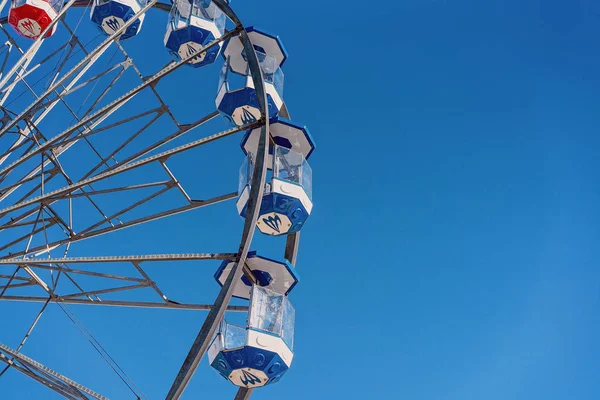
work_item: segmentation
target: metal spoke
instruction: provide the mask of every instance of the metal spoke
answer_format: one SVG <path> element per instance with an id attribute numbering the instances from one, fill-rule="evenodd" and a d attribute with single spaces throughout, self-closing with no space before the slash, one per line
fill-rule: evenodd
<path id="1" fill-rule="evenodd" d="M 103 396 L 56 372 L 34 360 L 0 343 L 0 362 L 3 362 L 11 366 L 20 372 L 44 384 L 58 393 L 68 398 L 79 399 L 88 399 L 109 400 Z"/>

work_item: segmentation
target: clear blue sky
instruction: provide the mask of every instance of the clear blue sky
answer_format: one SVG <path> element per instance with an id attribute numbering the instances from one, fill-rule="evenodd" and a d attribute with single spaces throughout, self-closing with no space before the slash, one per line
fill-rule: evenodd
<path id="1" fill-rule="evenodd" d="M 294 119 L 309 126 L 318 146 L 313 158 L 315 210 L 303 233 L 298 268 L 302 279 L 291 298 L 297 309 L 296 352 L 293 368 L 279 384 L 255 392 L 255 399 L 327 399 L 494 400 L 565 399 L 590 400 L 600 398 L 600 271 L 600 163 L 598 159 L 600 118 L 600 5 L 597 1 L 516 0 L 456 1 L 411 0 L 382 3 L 350 1 L 298 2 L 263 0 L 232 3 L 243 21 L 279 34 L 290 53 L 286 73 L 285 97 Z M 72 308 L 151 399 L 163 399 L 204 317 L 203 313 Z M 183 251 L 233 251 L 236 247 L 234 237 L 241 232 L 241 221 L 232 217 L 225 226 L 212 212 L 201 211 L 74 246 L 74 253 L 91 255 Z M 53 306 L 23 351 L 111 398 L 122 399 L 127 393 L 61 313 Z M 236 389 L 212 371 L 204 360 L 186 395 L 186 399 L 230 399 Z M 219 288 L 209 279 L 217 265 L 211 265 L 194 279 L 176 285 L 162 280 L 170 295 L 211 302 Z M 1 399 L 54 399 L 53 393 L 13 372 L 0 379 Z M 36 309 L 27 304 L 14 316 L 15 307 L 2 303 L 0 341 L 15 346 Z M 232 152 L 230 181 L 233 189 L 241 153 Z M 275 251 L 268 238 L 258 238 L 256 250 Z M 233 202 L 214 209 L 223 215 L 235 214 Z M 223 161 L 217 152 L 205 152 L 205 163 Z M 164 26 L 164 15 L 148 22 L 144 29 Z M 180 236 L 164 233 L 172 224 L 179 224 Z M 215 85 L 211 82 L 203 94 L 210 98 Z M 3 326 L 13 320 L 20 323 L 19 329 Z M 189 218 L 196 218 L 201 227 L 191 226 Z M 216 237 L 228 234 L 227 246 Z M 160 277 L 159 268 L 148 272 Z M 227 143 L 234 148 L 239 137 Z M 17 391 L 26 383 L 28 392 Z"/>

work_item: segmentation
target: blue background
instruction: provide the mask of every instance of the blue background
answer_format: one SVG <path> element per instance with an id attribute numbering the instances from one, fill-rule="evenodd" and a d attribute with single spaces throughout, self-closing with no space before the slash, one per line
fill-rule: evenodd
<path id="1" fill-rule="evenodd" d="M 600 107 L 600 5 L 593 1 L 458 1 L 409 0 L 398 2 L 298 2 L 262 0 L 232 4 L 243 21 L 279 34 L 291 55 L 285 66 L 285 97 L 294 119 L 309 126 L 318 147 L 310 161 L 314 172 L 314 212 L 303 232 L 297 268 L 302 278 L 291 297 L 297 310 L 295 359 L 292 370 L 278 385 L 255 391 L 255 399 L 517 399 L 600 399 L 599 357 L 600 317 L 599 231 L 600 165 L 598 160 Z M 205 315 L 195 312 L 73 307 L 72 308 L 150 399 L 163 399 Z M 73 254 L 98 255 L 139 253 L 233 251 L 242 228 L 231 201 L 221 205 L 75 245 Z M 50 307 L 22 352 L 113 399 L 129 398 L 128 392 L 56 306 Z M 147 270 L 172 298 L 211 302 L 219 288 L 210 278 L 219 263 L 197 269 L 170 263 Z M 0 303 L 0 341 L 15 348 L 40 305 Z M 215 374 L 204 359 L 184 398 L 233 399 L 235 388 Z M 12 371 L 0 378 L 0 399 L 57 399 L 52 392 Z M 224 160 L 218 150 L 203 153 L 206 169 L 197 171 L 210 176 L 210 165 L 229 164 L 228 185 L 234 188 L 242 151 Z M 282 242 L 258 237 L 254 248 L 269 253 L 282 252 Z M 142 30 L 163 30 L 166 15 L 153 11 Z M 216 88 L 214 80 L 199 94 L 211 100 Z M 186 274 L 184 279 L 174 280 L 166 271 Z M 241 135 L 222 144 L 234 149 Z"/>

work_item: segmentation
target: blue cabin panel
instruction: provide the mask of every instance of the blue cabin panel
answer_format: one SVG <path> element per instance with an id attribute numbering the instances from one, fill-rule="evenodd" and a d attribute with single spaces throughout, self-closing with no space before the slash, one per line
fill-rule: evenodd
<path id="1" fill-rule="evenodd" d="M 226 121 L 232 126 L 242 126 L 259 120 L 261 116 L 259 103 L 255 89 L 251 87 L 246 87 L 241 89 L 227 92 L 222 94 L 218 100 L 217 109 Z M 267 94 L 269 117 L 270 120 L 274 120 L 278 116 L 280 107 L 271 95 Z"/>
<path id="2" fill-rule="evenodd" d="M 146 5 L 146 0 L 107 0 L 95 0 L 90 15 L 91 20 L 103 34 L 108 36 L 113 34 L 119 29 Z M 140 31 L 145 15 L 141 15 L 139 18 L 129 25 L 121 35 L 120 40 L 127 39 L 137 35 Z"/>
<path id="3" fill-rule="evenodd" d="M 269 193 L 263 197 L 260 210 L 257 226 L 261 232 L 266 233 L 272 236 L 278 236 L 300 231 L 308 219 L 310 214 L 301 200 L 295 197 L 279 193 Z M 242 210 L 241 215 L 244 219 L 246 217 L 247 207 L 247 203 Z"/>
<path id="4" fill-rule="evenodd" d="M 220 50 L 220 46 L 214 46 L 203 52 L 200 51 L 215 39 L 212 33 L 207 30 L 194 26 L 189 26 L 180 29 L 168 31 L 168 36 L 166 40 L 165 46 L 174 59 L 178 61 L 185 59 L 194 54 L 199 53 L 199 55 L 188 61 L 187 65 L 197 68 L 213 63 L 218 57 Z"/>
<path id="5" fill-rule="evenodd" d="M 228 379 L 229 375 L 233 369 L 229 364 L 224 354 L 225 353 L 219 353 L 216 357 L 211 364 L 212 367 L 219 372 L 219 374 L 225 378 L 226 379 Z"/>
<path id="6" fill-rule="evenodd" d="M 217 6 L 210 0 L 178 0 L 173 3 L 164 39 L 165 46 L 175 61 L 188 60 L 185 64 L 197 68 L 213 63 L 217 59 L 223 43 L 216 44 L 206 51 L 202 50 L 223 35 L 225 26 L 225 16 Z"/>

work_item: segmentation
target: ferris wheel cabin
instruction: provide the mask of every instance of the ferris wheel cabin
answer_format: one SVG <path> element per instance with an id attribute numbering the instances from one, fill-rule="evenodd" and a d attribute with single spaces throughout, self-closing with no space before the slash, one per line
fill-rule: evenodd
<path id="1" fill-rule="evenodd" d="M 9 24 L 13 26 L 17 33 L 25 37 L 33 39 L 37 39 L 48 26 L 55 20 L 63 5 L 63 0 L 12 0 L 8 18 Z M 56 23 L 46 34 L 44 37 L 49 37 L 56 31 Z"/>
<path id="2" fill-rule="evenodd" d="M 247 60 L 246 53 L 239 35 L 226 41 L 222 54 L 226 61 L 221 72 L 216 104 L 219 111 L 226 121 L 233 126 L 242 126 L 260 119 L 260 110 L 259 103 Z M 270 119 L 276 118 L 283 105 L 283 91 L 284 75 L 281 68 L 287 58 L 287 53 L 279 37 L 253 27 L 246 30 L 257 54 L 263 75 L 268 103 L 268 114 Z"/>
<path id="3" fill-rule="evenodd" d="M 307 161 L 315 148 L 314 143 L 307 128 L 282 118 L 276 118 L 274 122 L 270 124 L 270 131 L 272 142 L 269 147 L 267 181 L 260 210 L 257 226 L 262 233 L 273 236 L 277 236 L 300 231 L 310 215 L 313 207 L 312 196 L 312 171 Z M 247 156 L 240 170 L 240 179 L 238 191 L 237 209 L 240 215 L 245 218 L 250 194 L 252 173 L 261 129 L 257 128 L 247 132 L 242 141 L 241 146 Z"/>
<path id="4" fill-rule="evenodd" d="M 288 261 L 279 261 L 264 257 L 259 256 L 254 252 L 250 252 L 247 258 L 246 265 L 250 268 L 258 286 L 267 288 L 278 293 L 281 293 L 287 296 L 292 291 L 299 281 L 298 274 Z M 243 275 L 241 279 L 235 286 L 233 296 L 237 298 L 249 300 L 251 297 L 252 282 Z M 215 278 L 222 287 L 228 277 L 235 263 L 232 261 L 224 261 L 215 274 Z"/>
<path id="5" fill-rule="evenodd" d="M 96 24 L 100 31 L 107 35 L 111 35 L 120 28 L 147 4 L 147 0 L 94 0 L 90 15 L 91 21 Z M 133 37 L 140 32 L 145 15 L 143 14 L 127 28 L 120 37 L 121 40 Z"/>
<path id="6" fill-rule="evenodd" d="M 209 44 L 223 35 L 225 28 L 226 17 L 220 9 L 211 0 L 176 0 L 172 6 L 164 39 L 165 46 L 176 61 L 188 58 L 197 53 L 199 55 L 190 59 L 186 64 L 195 67 L 200 67 L 213 63 L 216 59 L 222 47 L 222 42 L 201 53 L 201 51 Z"/>
<path id="7" fill-rule="evenodd" d="M 250 308 L 247 327 L 236 326 L 223 320 L 215 337 L 208 351 L 209 363 L 215 369 L 225 378 L 237 386 L 249 388 L 262 387 L 279 381 L 290 367 L 294 356 L 293 350 L 295 311 L 293 307 L 286 296 L 271 290 L 257 286 L 253 286 L 251 292 Z"/>

